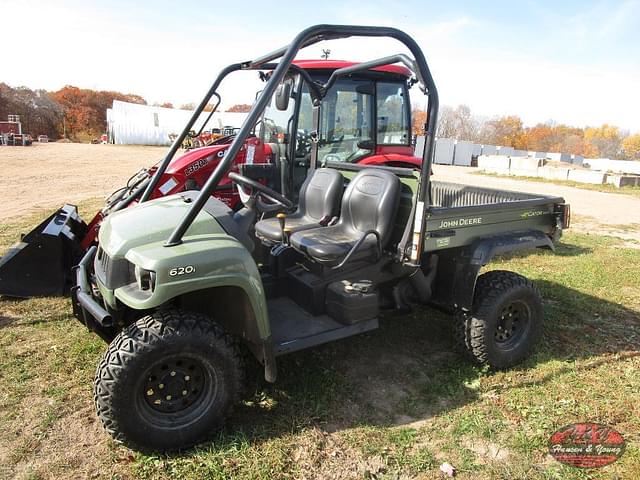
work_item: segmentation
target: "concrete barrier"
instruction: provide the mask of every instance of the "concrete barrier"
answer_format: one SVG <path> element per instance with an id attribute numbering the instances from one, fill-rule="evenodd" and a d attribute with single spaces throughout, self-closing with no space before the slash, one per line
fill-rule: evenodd
<path id="1" fill-rule="evenodd" d="M 592 170 L 610 171 L 615 173 L 640 175 L 640 161 L 622 160 L 614 160 L 606 158 L 598 158 L 596 159 L 585 159 L 584 163 L 589 165 Z"/>
<path id="2" fill-rule="evenodd" d="M 538 176 L 538 169 L 540 165 L 541 161 L 540 159 L 532 158 L 524 156 L 511 156 L 510 167 L 510 174 L 518 176 L 529 176 L 534 177 Z"/>
<path id="3" fill-rule="evenodd" d="M 454 151 L 454 155 L 453 164 L 461 166 L 471 166 L 473 151 L 473 143 L 466 141 L 457 141 L 455 145 Z"/>
<path id="4" fill-rule="evenodd" d="M 482 153 L 482 145 L 480 144 L 475 144 L 474 142 L 472 149 L 472 157 L 479 157 Z"/>
<path id="5" fill-rule="evenodd" d="M 611 184 L 619 188 L 627 186 L 640 186 L 640 176 L 636 175 L 624 175 L 608 174 L 606 180 L 608 184 Z"/>
<path id="6" fill-rule="evenodd" d="M 607 176 L 605 172 L 573 169 L 569 171 L 568 180 L 582 183 L 597 184 L 601 184 L 605 183 Z"/>
<path id="7" fill-rule="evenodd" d="M 571 163 L 571 155 L 565 153 L 551 152 L 546 154 L 546 158 L 550 160 Z"/>
<path id="8" fill-rule="evenodd" d="M 434 163 L 439 164 L 453 165 L 454 147 L 454 140 L 447 138 L 437 138 L 436 141 L 434 159 Z"/>
<path id="9" fill-rule="evenodd" d="M 568 180 L 569 168 L 559 167 L 546 166 L 538 167 L 538 175 L 543 178 L 553 180 Z"/>
<path id="10" fill-rule="evenodd" d="M 493 155 L 497 155 L 498 153 L 498 147 L 493 145 L 482 145 L 482 150 L 481 154 L 487 156 Z"/>
<path id="11" fill-rule="evenodd" d="M 495 173 L 504 175 L 508 175 L 510 171 L 510 164 L 511 160 L 509 156 L 493 155 L 482 155 L 478 157 L 478 166 L 480 169 L 490 173 Z"/>

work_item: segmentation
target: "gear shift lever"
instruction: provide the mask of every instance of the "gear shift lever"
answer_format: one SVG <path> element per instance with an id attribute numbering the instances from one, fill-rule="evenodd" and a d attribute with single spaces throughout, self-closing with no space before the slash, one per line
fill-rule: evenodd
<path id="1" fill-rule="evenodd" d="M 281 240 L 283 244 L 288 243 L 287 241 L 287 237 L 285 235 L 285 228 L 286 214 L 281 212 L 277 214 L 277 218 L 279 222 L 280 226 L 281 234 Z"/>

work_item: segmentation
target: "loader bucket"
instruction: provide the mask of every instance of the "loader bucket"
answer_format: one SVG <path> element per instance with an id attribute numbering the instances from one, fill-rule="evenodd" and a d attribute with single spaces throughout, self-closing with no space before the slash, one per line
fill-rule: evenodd
<path id="1" fill-rule="evenodd" d="M 22 237 L 21 241 L 12 246 L 0 260 L 0 295 L 24 298 L 36 296 L 59 295 L 67 295 L 71 287 L 72 269 L 82 255 L 84 249 L 79 245 L 87 231 L 87 225 L 79 216 L 74 205 L 66 204 L 31 231 Z"/>

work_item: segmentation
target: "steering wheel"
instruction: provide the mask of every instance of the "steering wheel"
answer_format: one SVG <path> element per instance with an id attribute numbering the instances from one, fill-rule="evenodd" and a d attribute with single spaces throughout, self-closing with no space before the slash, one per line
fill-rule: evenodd
<path id="1" fill-rule="evenodd" d="M 288 210 L 294 207 L 294 203 L 274 190 L 254 180 L 231 171 L 228 176 L 231 180 L 238 184 L 238 190 L 242 202 L 247 208 L 252 209 L 257 206 L 258 210 L 265 212 L 274 211 L 284 208 Z M 252 191 L 248 194 L 243 187 L 249 187 Z M 265 203 L 262 199 L 269 201 Z"/>

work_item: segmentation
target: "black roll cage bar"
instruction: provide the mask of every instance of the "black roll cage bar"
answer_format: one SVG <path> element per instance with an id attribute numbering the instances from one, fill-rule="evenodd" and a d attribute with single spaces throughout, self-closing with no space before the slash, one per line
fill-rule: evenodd
<path id="1" fill-rule="evenodd" d="M 419 234 L 413 245 L 417 250 L 410 263 L 419 265 L 426 222 L 426 210 L 429 206 L 429 187 L 439 103 L 437 90 L 422 50 L 411 37 L 399 29 L 388 27 L 337 25 L 315 25 L 300 32 L 289 45 L 254 60 L 229 65 L 221 71 L 185 126 L 180 135 L 175 139 L 166 156 L 158 167 L 142 196 L 139 202 L 144 202 L 148 200 L 175 154 L 213 95 L 217 95 L 217 90 L 223 79 L 233 72 L 240 70 L 274 69 L 271 75 L 225 155 L 202 188 L 198 196 L 183 218 L 173 231 L 165 244 L 168 247 L 182 244 L 182 238 L 230 166 L 278 87 L 290 69 L 300 72 L 310 85 L 319 87 L 313 93 L 322 96 L 338 77 L 392 63 L 404 63 L 416 76 L 424 94 L 428 96 L 427 119 L 425 126 L 425 147 L 423 152 L 420 182 L 416 201 L 418 208 L 414 208 L 414 215 L 421 215 L 419 223 L 413 218 L 408 219 L 414 226 L 414 235 Z M 407 47 L 413 56 L 413 60 L 407 55 L 399 54 L 346 67 L 334 71 L 325 85 L 320 86 L 311 80 L 303 69 L 296 68 L 292 63 L 299 50 L 322 41 L 341 39 L 351 37 L 388 37 L 396 39 Z M 282 59 L 276 64 L 270 63 L 277 59 Z"/>

